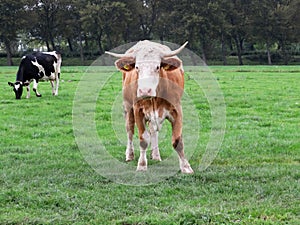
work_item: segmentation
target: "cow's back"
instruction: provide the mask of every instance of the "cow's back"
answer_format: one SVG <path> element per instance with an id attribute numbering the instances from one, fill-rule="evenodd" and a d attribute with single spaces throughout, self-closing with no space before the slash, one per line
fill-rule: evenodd
<path id="1" fill-rule="evenodd" d="M 56 56 L 48 53 L 44 53 L 36 52 L 38 53 L 34 53 L 33 55 L 38 64 L 42 66 L 45 71 L 45 76 L 49 76 L 48 77 L 53 73 L 55 72 L 57 61 L 58 60 Z"/>

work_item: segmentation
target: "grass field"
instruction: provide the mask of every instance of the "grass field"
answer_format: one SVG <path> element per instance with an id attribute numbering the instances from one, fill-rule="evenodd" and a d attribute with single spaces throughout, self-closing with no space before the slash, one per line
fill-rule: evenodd
<path id="1" fill-rule="evenodd" d="M 194 72 L 186 70 L 186 91 L 193 101 L 199 117 L 200 131 L 197 149 L 190 162 L 196 173 L 191 175 L 176 174 L 155 184 L 144 186 L 132 186 L 119 184 L 95 172 L 85 159 L 75 141 L 72 119 L 73 102 L 77 87 L 87 67 L 63 67 L 59 96 L 53 98 L 49 82 L 40 83 L 39 90 L 43 97 L 39 99 L 32 94 L 30 99 L 15 100 L 13 92 L 6 81 L 14 81 L 17 67 L 0 67 L 0 224 L 300 224 L 299 208 L 300 198 L 300 66 L 257 66 L 229 67 L 215 66 L 211 68 L 223 92 L 226 105 L 226 134 L 219 153 L 211 165 L 204 171 L 197 170 L 206 146 L 211 128 L 211 120 L 210 107 L 203 92 L 190 76 Z M 121 76 L 116 73 L 107 81 L 99 94 L 96 106 L 96 130 L 111 155 L 120 162 L 124 162 L 125 145 L 116 137 L 112 122 L 112 106 L 121 89 Z M 172 153 L 169 135 L 169 129 L 167 124 L 160 144 L 163 160 Z M 115 73 L 115 68 L 103 68 L 102 73 Z M 134 168 L 137 160 L 129 164 Z M 191 134 L 184 134 L 187 140 Z M 150 166 L 156 163 L 150 162 Z"/>

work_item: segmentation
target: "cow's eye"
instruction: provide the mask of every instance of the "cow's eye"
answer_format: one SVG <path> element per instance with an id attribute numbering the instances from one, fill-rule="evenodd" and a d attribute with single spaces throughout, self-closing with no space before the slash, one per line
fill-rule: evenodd
<path id="1" fill-rule="evenodd" d="M 158 66 L 157 65 L 156 70 L 159 70 L 160 68 L 160 66 Z"/>
<path id="2" fill-rule="evenodd" d="M 139 69 L 137 65 L 135 68 L 137 71 Z"/>

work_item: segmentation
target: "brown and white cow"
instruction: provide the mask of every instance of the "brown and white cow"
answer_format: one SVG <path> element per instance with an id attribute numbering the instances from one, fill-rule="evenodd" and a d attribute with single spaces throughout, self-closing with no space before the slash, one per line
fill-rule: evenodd
<path id="1" fill-rule="evenodd" d="M 172 126 L 172 142 L 173 148 L 178 152 L 180 168 L 182 173 L 194 173 L 184 154 L 184 147 L 182 135 L 182 125 L 183 117 L 181 103 L 184 85 L 184 73 L 181 60 L 176 55 L 183 50 L 187 42 L 178 49 L 173 51 L 167 46 L 157 43 L 145 40 L 139 42 L 122 54 L 107 52 L 106 53 L 118 58 L 115 63 L 116 67 L 123 73 L 123 102 L 125 113 L 127 135 L 128 139 L 126 153 L 126 162 L 134 159 L 133 137 L 135 124 L 137 125 L 140 144 L 140 155 L 137 167 L 137 171 L 143 171 L 147 170 L 147 162 L 146 151 L 150 143 L 152 151 L 151 156 L 153 160 L 161 160 L 158 144 L 158 133 L 165 119 L 169 120 Z"/>

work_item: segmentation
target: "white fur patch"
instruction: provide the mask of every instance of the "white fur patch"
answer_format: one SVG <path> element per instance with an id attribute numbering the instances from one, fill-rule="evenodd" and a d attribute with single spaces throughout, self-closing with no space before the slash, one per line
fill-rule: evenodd
<path id="1" fill-rule="evenodd" d="M 163 108 L 163 112 L 161 118 L 159 115 L 158 110 L 153 111 L 149 112 L 146 116 L 146 119 L 151 123 L 151 127 L 153 131 L 160 131 L 162 127 L 162 125 L 165 119 L 168 118 L 172 121 L 173 121 L 173 118 L 168 110 L 164 109 Z"/>
<path id="2" fill-rule="evenodd" d="M 143 139 L 149 144 L 150 140 L 150 136 L 147 130 L 146 129 L 142 135 Z"/>
<path id="3" fill-rule="evenodd" d="M 14 87 L 18 92 L 18 88 L 19 89 L 21 85 L 19 84 L 15 84 Z"/>
<path id="4" fill-rule="evenodd" d="M 34 60 L 36 61 L 32 61 L 32 64 L 38 68 L 39 72 L 39 75 L 42 71 L 44 77 L 46 75 L 44 67 L 37 62 L 37 59 Z"/>

